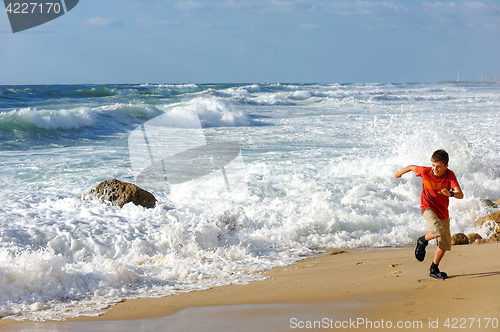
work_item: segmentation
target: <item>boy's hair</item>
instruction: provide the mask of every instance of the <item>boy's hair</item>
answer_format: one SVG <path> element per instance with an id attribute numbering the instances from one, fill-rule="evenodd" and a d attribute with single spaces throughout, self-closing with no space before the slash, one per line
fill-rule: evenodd
<path id="1" fill-rule="evenodd" d="M 433 162 L 441 162 L 445 165 L 448 165 L 449 160 L 449 156 L 447 152 L 444 150 L 440 149 L 435 151 L 432 156 L 431 159 Z"/>

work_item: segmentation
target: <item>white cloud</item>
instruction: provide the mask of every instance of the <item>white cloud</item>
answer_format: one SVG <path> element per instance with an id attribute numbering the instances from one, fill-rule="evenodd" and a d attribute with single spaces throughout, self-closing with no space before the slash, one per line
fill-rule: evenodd
<path id="1" fill-rule="evenodd" d="M 166 7 L 161 4 L 147 3 L 149 2 L 144 3 L 140 2 L 134 2 L 132 3 L 125 3 L 124 6 L 132 10 L 140 10 L 144 9 L 147 10 L 158 11 L 165 10 Z"/>
<path id="2" fill-rule="evenodd" d="M 384 12 L 392 12 L 396 13 L 405 12 L 409 12 L 409 10 L 403 6 L 390 1 L 374 2 L 368 1 L 346 2 L 348 1 L 328 2 L 326 1 L 314 2 L 303 0 L 263 0 L 248 2 L 250 1 L 239 1 L 233 0 L 213 2 L 208 3 L 190 0 L 175 2 L 174 7 L 182 11 L 188 12 L 206 9 L 249 10 L 264 13 L 277 13 L 304 12 L 320 14 L 343 15 L 375 15 Z"/>
<path id="3" fill-rule="evenodd" d="M 140 17 L 142 18 L 137 18 L 136 21 L 139 25 L 141 28 L 160 27 L 166 27 L 179 26 L 181 23 L 181 21 L 177 20 L 155 19 L 156 18 L 146 17 Z"/>
<path id="4" fill-rule="evenodd" d="M 438 2 L 434 3 L 424 2 L 422 4 L 424 10 L 429 12 L 435 15 L 457 15 L 462 13 L 465 14 L 470 13 L 470 11 L 480 11 L 491 10 L 495 11 L 495 8 L 487 5 L 481 2 L 465 2 L 461 4 L 457 4 L 453 2 L 446 3 Z"/>
<path id="5" fill-rule="evenodd" d="M 88 25 L 98 27 L 117 26 L 125 25 L 123 23 L 123 22 L 113 18 L 108 18 L 96 17 L 94 18 L 88 19 L 84 22 Z"/>
<path id="6" fill-rule="evenodd" d="M 421 4 L 424 11 L 428 12 L 434 20 L 443 24 L 458 23 L 463 22 L 464 26 L 469 28 L 476 27 L 482 27 L 488 29 L 498 29 L 500 21 L 500 11 L 498 7 L 488 5 L 482 2 L 465 2 L 461 4 L 456 4 L 453 2 L 446 3 L 438 2 L 434 3 L 424 2 Z"/>
<path id="7" fill-rule="evenodd" d="M 174 6 L 177 9 L 188 12 L 191 11 L 198 10 L 204 8 L 210 7 L 212 5 L 210 4 L 204 4 L 199 2 L 193 1 L 189 0 L 191 1 L 180 1 L 175 3 Z"/>
<path id="8" fill-rule="evenodd" d="M 455 16 L 459 13 L 459 9 L 457 5 L 453 2 L 445 3 L 438 2 L 434 3 L 424 2 L 422 4 L 423 10 L 429 13 L 433 17 L 439 21 L 447 23 L 450 22 L 450 18 Z"/>
<path id="9" fill-rule="evenodd" d="M 340 2 L 325 3 L 327 2 L 314 3 L 313 7 L 313 11 L 317 13 L 346 16 L 367 16 L 378 15 L 387 12 L 391 13 L 410 12 L 407 8 L 392 1 L 375 2 L 367 1 L 359 1 L 355 2 L 339 1 Z"/>
<path id="10" fill-rule="evenodd" d="M 482 9 L 488 9 L 489 7 L 483 3 L 481 2 L 465 2 L 462 6 L 469 9 L 475 9 L 473 10 Z"/>
<path id="11" fill-rule="evenodd" d="M 248 8 L 252 6 L 251 2 L 245 1 L 235 1 L 231 0 L 229 1 L 225 1 L 220 3 L 220 6 L 223 7 L 227 8 L 234 9 Z"/>
<path id="12" fill-rule="evenodd" d="M 293 1 L 271 0 L 273 1 L 268 1 L 262 10 L 265 12 L 278 13 L 280 12 L 283 13 L 295 11 L 297 3 L 298 2 L 294 1 Z"/>
<path id="13" fill-rule="evenodd" d="M 310 30 L 315 29 L 320 27 L 320 25 L 319 24 L 309 23 L 302 23 L 301 26 L 302 29 L 306 30 Z"/>

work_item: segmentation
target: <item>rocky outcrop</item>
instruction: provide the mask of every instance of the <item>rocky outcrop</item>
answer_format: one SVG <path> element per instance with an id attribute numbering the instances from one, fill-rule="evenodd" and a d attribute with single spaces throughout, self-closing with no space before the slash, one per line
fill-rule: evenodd
<path id="1" fill-rule="evenodd" d="M 493 221 L 494 222 L 498 225 L 500 225 L 500 211 L 497 211 L 485 217 L 479 219 L 475 221 L 474 226 L 478 228 L 482 227 L 483 225 L 489 221 Z"/>
<path id="2" fill-rule="evenodd" d="M 492 234 L 488 240 L 478 239 L 474 240 L 474 243 L 495 242 L 500 241 L 500 210 L 489 215 L 479 219 L 475 221 L 474 226 L 478 228 L 485 227 L 490 231 L 494 231 L 493 236 Z M 493 203 L 490 199 L 484 200 L 486 205 L 490 207 L 497 208 L 500 204 L 500 198 L 497 199 L 497 204 Z"/>
<path id="3" fill-rule="evenodd" d="M 468 241 L 468 243 L 473 243 L 477 241 L 475 240 L 481 240 L 482 238 L 482 236 L 476 233 L 471 233 L 473 234 L 469 234 L 467 235 Z"/>
<path id="4" fill-rule="evenodd" d="M 490 237 L 487 241 L 488 242 L 500 242 L 500 233 L 498 232 L 496 233 L 495 233 L 491 236 Z"/>
<path id="5" fill-rule="evenodd" d="M 451 244 L 453 245 L 468 244 L 469 242 L 469 240 L 465 234 L 461 233 L 456 233 L 458 234 L 453 235 L 451 240 Z"/>
<path id="6" fill-rule="evenodd" d="M 152 194 L 131 183 L 123 182 L 116 179 L 102 182 L 88 193 L 81 197 L 85 199 L 90 199 L 97 198 L 106 203 L 113 205 L 117 205 L 121 207 L 127 203 L 132 202 L 136 205 L 139 205 L 147 208 L 151 208 L 155 206 L 157 200 Z"/>

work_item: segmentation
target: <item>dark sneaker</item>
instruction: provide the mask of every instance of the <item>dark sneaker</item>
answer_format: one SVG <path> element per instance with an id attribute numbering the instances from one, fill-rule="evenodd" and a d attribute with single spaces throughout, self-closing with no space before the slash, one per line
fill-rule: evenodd
<path id="1" fill-rule="evenodd" d="M 447 274 L 445 272 L 441 272 L 438 270 L 436 271 L 431 271 L 430 273 L 430 277 L 437 279 L 444 279 L 448 278 Z"/>
<path id="2" fill-rule="evenodd" d="M 440 272 L 438 265 L 437 266 L 434 262 L 431 264 L 430 271 L 430 277 L 438 279 L 445 279 L 448 277 L 446 273 L 444 272 Z"/>
<path id="3" fill-rule="evenodd" d="M 426 238 L 423 236 L 417 240 L 415 252 L 415 256 L 417 260 L 421 262 L 424 260 L 426 253 L 425 249 L 428 244 L 428 241 L 424 239 Z"/>

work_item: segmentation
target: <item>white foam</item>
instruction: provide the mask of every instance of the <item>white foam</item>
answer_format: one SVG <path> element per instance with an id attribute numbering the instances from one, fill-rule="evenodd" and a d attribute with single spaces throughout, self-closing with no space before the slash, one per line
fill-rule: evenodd
<path id="1" fill-rule="evenodd" d="M 291 98 L 297 100 L 305 100 L 310 98 L 311 97 L 311 93 L 308 91 L 297 91 L 295 92 L 294 92 Z"/>
<path id="2" fill-rule="evenodd" d="M 203 127 L 217 127 L 240 126 L 249 125 L 249 120 L 247 115 L 243 112 L 235 109 L 223 102 L 220 98 L 212 97 L 198 97 L 186 104 L 173 107 L 171 111 L 167 111 L 172 120 L 179 124 L 182 128 L 182 123 L 193 123 L 192 114 L 198 114 Z"/>
<path id="3" fill-rule="evenodd" d="M 20 126 L 32 125 L 39 128 L 48 130 L 61 129 L 65 130 L 70 129 L 78 129 L 88 127 L 117 127 L 121 124 L 125 125 L 129 125 L 135 122 L 139 118 L 148 118 L 160 114 L 158 110 L 147 105 L 115 103 L 113 104 L 91 108 L 87 107 L 79 107 L 71 109 L 49 109 L 23 108 L 16 110 L 5 112 L 0 112 L 0 123 L 8 123 L 22 125 Z"/>
<path id="4" fill-rule="evenodd" d="M 61 128 L 66 129 L 80 128 L 94 125 L 96 118 L 94 114 L 85 108 L 79 108 L 71 110 L 61 110 L 57 111 L 45 110 L 40 110 L 28 108 L 21 108 L 23 109 L 0 113 L 0 115 L 2 122 L 11 120 L 12 121 L 19 121 L 32 124 L 40 128 L 49 129 Z"/>

